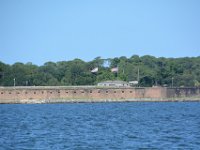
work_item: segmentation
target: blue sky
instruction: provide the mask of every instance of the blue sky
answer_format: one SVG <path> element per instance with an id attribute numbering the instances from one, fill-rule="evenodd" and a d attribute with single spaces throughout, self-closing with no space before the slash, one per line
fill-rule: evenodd
<path id="1" fill-rule="evenodd" d="M 200 0 L 70 0 L 0 0 L 0 61 L 10 64 L 17 62 L 31 62 L 40 65 L 48 61 L 54 61 L 71 60 L 75 58 L 80 58 L 88 62 L 98 56 L 105 58 L 110 58 L 122 56 L 130 57 L 135 54 L 142 56 L 147 55 L 170 57 L 200 56 Z"/>

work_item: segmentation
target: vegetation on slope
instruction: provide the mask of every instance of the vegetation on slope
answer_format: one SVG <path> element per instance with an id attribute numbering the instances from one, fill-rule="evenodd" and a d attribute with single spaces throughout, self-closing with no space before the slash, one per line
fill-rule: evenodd
<path id="1" fill-rule="evenodd" d="M 152 86 L 156 85 L 161 86 L 172 86 L 172 81 L 174 86 L 200 86 L 200 57 L 168 58 L 161 57 L 159 58 L 147 55 L 140 57 L 136 55 L 131 56 L 133 57 L 127 58 L 123 56 L 118 58 L 101 59 L 100 56 L 89 62 L 84 61 L 79 59 L 75 59 L 71 61 L 47 62 L 43 66 L 38 66 L 31 63 L 27 63 L 25 64 L 18 62 L 12 65 L 10 65 L 0 62 L 0 86 L 13 86 L 15 78 L 15 82 L 16 86 L 43 86 L 68 85 L 94 85 L 100 81 L 109 80 L 115 80 L 134 81 L 138 79 L 138 67 L 139 69 L 139 86 Z M 118 71 L 117 75 L 109 70 L 114 67 L 118 67 Z M 96 67 L 99 69 L 97 73 L 91 73 L 91 70 Z"/>

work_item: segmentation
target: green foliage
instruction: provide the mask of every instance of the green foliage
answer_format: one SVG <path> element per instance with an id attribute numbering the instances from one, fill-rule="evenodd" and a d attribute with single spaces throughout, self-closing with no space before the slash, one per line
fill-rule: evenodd
<path id="1" fill-rule="evenodd" d="M 128 58 L 124 56 L 115 58 L 101 59 L 101 57 L 97 57 L 93 60 L 89 62 L 86 62 L 80 59 L 75 59 L 71 61 L 47 62 L 43 66 L 38 66 L 34 65 L 30 62 L 25 64 L 18 62 L 12 65 L 7 65 L 0 61 L 0 86 L 13 86 L 14 78 L 16 82 L 16 86 L 45 86 L 68 85 L 94 85 L 101 81 L 109 80 L 113 80 L 134 81 L 138 80 L 138 69 L 139 71 L 139 86 L 152 86 L 157 85 L 164 86 L 162 85 L 172 86 L 172 81 L 174 86 L 193 86 L 200 87 L 200 57 L 169 58 L 159 57 L 161 58 L 155 58 L 157 57 L 147 55 L 140 57 L 137 55 L 133 55 L 132 57 Z M 118 73 L 113 73 L 109 70 L 113 67 L 118 67 L 119 69 Z M 96 67 L 100 70 L 95 74 L 89 72 Z"/>

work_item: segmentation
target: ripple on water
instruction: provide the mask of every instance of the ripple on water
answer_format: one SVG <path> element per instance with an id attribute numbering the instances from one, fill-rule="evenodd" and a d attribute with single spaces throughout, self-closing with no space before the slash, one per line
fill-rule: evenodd
<path id="1" fill-rule="evenodd" d="M 109 103 L 61 104 L 42 104 L 27 105 L 23 104 L 13 105 L 0 105 L 0 145 L 2 150 L 13 149 L 88 149 L 154 149 L 200 149 L 200 108 L 200 103 L 192 102 L 185 102 L 179 103 L 175 102 L 169 103 L 153 103 L 138 102 L 136 103 Z"/>

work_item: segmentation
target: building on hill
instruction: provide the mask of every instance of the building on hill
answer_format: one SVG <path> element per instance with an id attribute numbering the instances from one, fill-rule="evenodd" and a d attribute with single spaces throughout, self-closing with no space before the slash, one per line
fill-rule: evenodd
<path id="1" fill-rule="evenodd" d="M 107 87 L 130 87 L 129 83 L 124 81 L 116 80 L 112 81 L 106 81 L 100 82 L 96 85 L 98 86 Z"/>
<path id="2" fill-rule="evenodd" d="M 134 87 L 138 86 L 138 81 L 129 81 L 129 85 L 133 87 Z"/>

